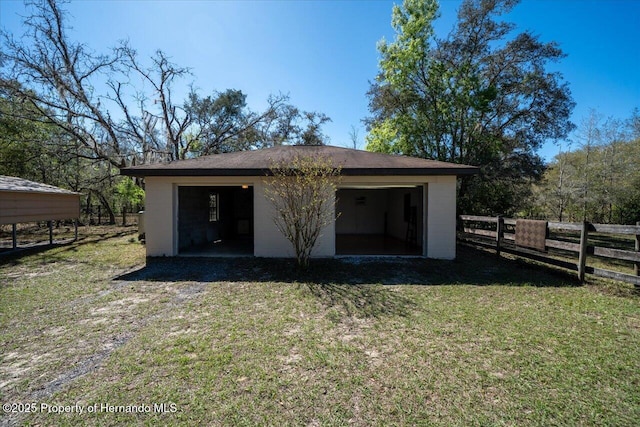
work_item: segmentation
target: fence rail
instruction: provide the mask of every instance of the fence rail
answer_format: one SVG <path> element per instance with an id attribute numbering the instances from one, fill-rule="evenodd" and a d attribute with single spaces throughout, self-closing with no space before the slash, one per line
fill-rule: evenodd
<path id="1" fill-rule="evenodd" d="M 463 242 L 468 242 L 495 250 L 498 255 L 503 252 L 532 259 L 540 262 L 557 266 L 577 272 L 578 279 L 583 282 L 586 274 L 628 282 L 640 288 L 640 221 L 634 225 L 595 224 L 587 223 L 547 222 L 547 237 L 545 241 L 545 252 L 515 245 L 516 226 L 517 220 L 512 218 L 460 215 L 459 239 Z M 590 264 L 590 256 L 613 260 L 633 263 L 634 275 Z M 601 246 L 607 238 L 620 236 L 634 236 L 634 250 L 617 247 Z M 550 231 L 559 236 L 550 239 Z M 615 239 L 608 244 L 615 246 Z"/>

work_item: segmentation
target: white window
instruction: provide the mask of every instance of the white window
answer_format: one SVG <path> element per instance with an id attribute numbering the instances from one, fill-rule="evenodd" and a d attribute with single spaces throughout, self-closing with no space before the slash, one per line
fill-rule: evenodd
<path id="1" fill-rule="evenodd" d="M 209 194 L 209 222 L 217 222 L 219 219 L 219 194 L 217 193 L 212 192 L 210 193 Z"/>

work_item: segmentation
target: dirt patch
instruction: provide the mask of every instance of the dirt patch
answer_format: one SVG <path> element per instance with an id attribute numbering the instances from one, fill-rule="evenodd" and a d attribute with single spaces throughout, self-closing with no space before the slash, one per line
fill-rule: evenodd
<path id="1" fill-rule="evenodd" d="M 287 356 L 281 358 L 284 364 L 287 365 L 294 365 L 298 363 L 302 358 L 297 349 L 297 348 L 293 347 Z"/>
<path id="2" fill-rule="evenodd" d="M 63 306 L 72 314 L 76 314 L 72 327 L 56 326 L 43 330 L 40 335 L 50 337 L 54 340 L 36 345 L 29 344 L 21 349 L 7 353 L 0 365 L 0 389 L 5 397 L 18 401 L 42 402 L 74 381 L 98 369 L 116 351 L 122 347 L 141 330 L 153 322 L 175 312 L 176 308 L 201 295 L 206 289 L 206 283 L 151 283 L 141 282 L 132 286 L 131 283 L 112 282 L 109 288 L 67 303 Z M 36 379 L 26 394 L 14 387 L 32 376 L 35 371 L 40 371 L 48 366 L 44 372 L 51 378 L 51 372 L 62 368 L 54 378 L 38 386 Z M 20 414 L 13 414 L 3 419 L 0 425 L 7 426 L 19 425 L 21 418 Z M 188 329 L 176 329 L 172 334 L 188 334 L 195 331 Z M 56 338 L 65 343 L 63 348 L 56 348 Z M 74 362 L 61 362 L 78 355 Z M 69 339 L 77 334 L 78 338 L 74 340 Z M 56 351 L 46 351 L 50 347 Z"/>
<path id="3" fill-rule="evenodd" d="M 77 364 L 71 369 L 63 373 L 54 380 L 50 382 L 30 396 L 32 400 L 37 401 L 50 396 L 72 381 L 96 369 L 112 352 L 126 343 L 132 337 L 128 333 L 118 337 L 114 337 L 109 344 L 105 343 L 102 351 L 93 354 L 86 359 Z"/>
<path id="4" fill-rule="evenodd" d="M 91 313 L 94 316 L 100 316 L 106 314 L 117 314 L 129 311 L 134 310 L 136 305 L 149 301 L 149 298 L 145 298 L 141 297 L 132 296 L 124 298 L 115 300 L 109 303 L 105 306 L 94 309 Z"/>

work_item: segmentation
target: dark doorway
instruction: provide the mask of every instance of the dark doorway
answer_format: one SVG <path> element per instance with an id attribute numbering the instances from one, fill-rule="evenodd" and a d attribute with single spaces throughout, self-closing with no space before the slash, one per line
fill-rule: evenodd
<path id="1" fill-rule="evenodd" d="M 178 251 L 180 255 L 210 256 L 253 255 L 253 187 L 249 186 L 181 186 L 178 190 Z"/>

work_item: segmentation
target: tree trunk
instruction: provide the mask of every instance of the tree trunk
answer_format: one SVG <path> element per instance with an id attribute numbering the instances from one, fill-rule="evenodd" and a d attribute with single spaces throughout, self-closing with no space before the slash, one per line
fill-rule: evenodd
<path id="1" fill-rule="evenodd" d="M 90 223 L 91 209 L 91 192 L 89 192 L 87 196 L 86 206 L 85 210 L 85 214 L 89 217 L 89 221 Z"/>
<path id="2" fill-rule="evenodd" d="M 106 198 L 102 193 L 95 191 L 96 196 L 97 196 L 100 201 L 102 206 L 106 209 L 109 216 L 109 225 L 116 225 L 115 214 L 107 199 Z"/>
<path id="3" fill-rule="evenodd" d="M 460 185 L 458 189 L 458 193 L 457 197 L 458 203 L 458 210 L 460 210 L 460 201 L 464 201 L 468 192 L 469 183 L 470 177 L 461 177 L 460 180 Z M 461 211 L 458 213 L 463 214 L 475 214 L 475 212 L 467 212 Z"/>

